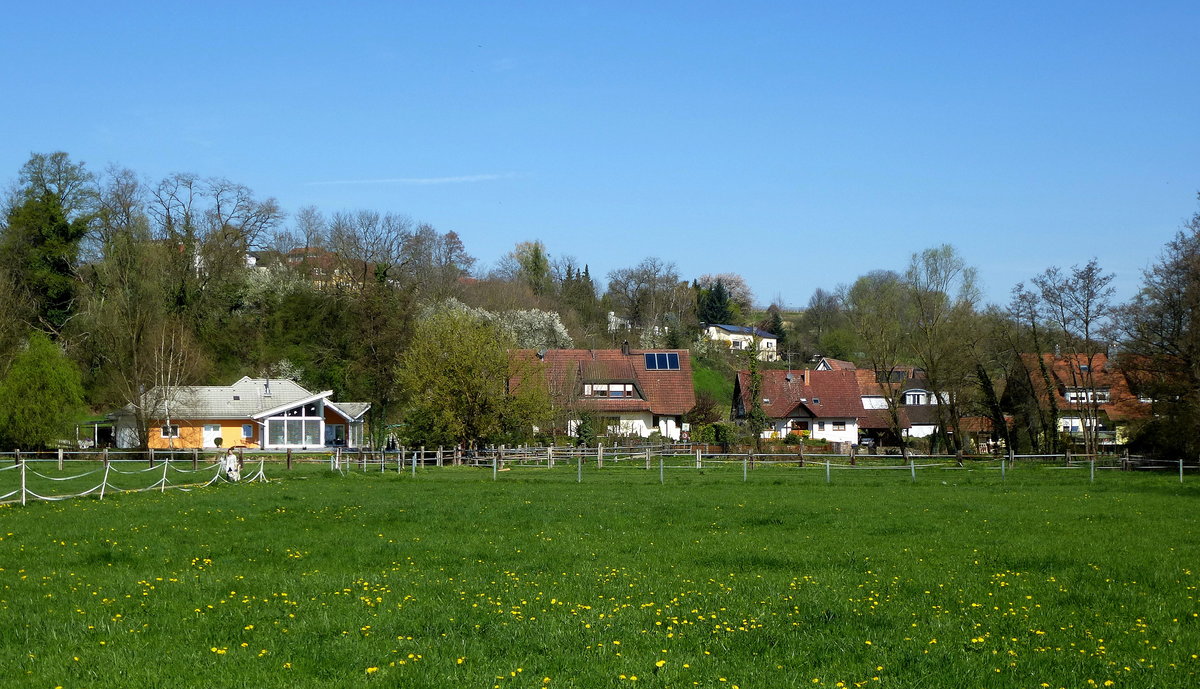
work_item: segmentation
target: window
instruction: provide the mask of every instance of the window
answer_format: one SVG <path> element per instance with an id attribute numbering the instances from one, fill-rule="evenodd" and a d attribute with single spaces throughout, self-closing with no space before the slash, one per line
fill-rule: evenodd
<path id="1" fill-rule="evenodd" d="M 633 398 L 635 389 L 633 384 L 629 383 L 595 383 L 583 385 L 583 397 L 614 398 Z"/>
<path id="2" fill-rule="evenodd" d="M 254 437 L 254 424 L 242 424 L 242 439 L 249 439 Z"/>
<path id="3" fill-rule="evenodd" d="M 846 426 L 845 422 L 840 422 L 834 421 L 836 422 L 832 422 L 832 430 L 837 431 L 846 431 Z"/>
<path id="4" fill-rule="evenodd" d="M 644 353 L 646 370 L 679 370 L 679 355 L 675 352 L 661 352 L 659 353 Z"/>
<path id="5" fill-rule="evenodd" d="M 824 431 L 825 429 L 825 422 L 821 421 L 820 422 L 816 422 L 816 430 L 819 431 Z"/>
<path id="6" fill-rule="evenodd" d="M 178 425 L 171 424 L 173 425 L 165 425 L 160 428 L 161 436 L 163 438 L 180 438 L 180 430 Z"/>

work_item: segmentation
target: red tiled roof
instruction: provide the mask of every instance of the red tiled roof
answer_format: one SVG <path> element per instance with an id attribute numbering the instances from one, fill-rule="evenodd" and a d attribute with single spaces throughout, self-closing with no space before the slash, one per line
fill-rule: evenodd
<path id="1" fill-rule="evenodd" d="M 760 371 L 762 378 L 762 398 L 769 401 L 763 403 L 764 412 L 771 418 L 786 418 L 792 416 L 811 416 L 815 418 L 855 418 L 863 416 L 866 411 L 863 407 L 855 370 L 815 371 L 787 371 L 778 369 Z M 738 371 L 735 387 L 742 399 L 743 408 L 749 408 L 749 371 Z"/>
<path id="2" fill-rule="evenodd" d="M 826 357 L 822 357 L 822 361 L 832 370 L 855 370 L 856 368 L 855 364 L 849 361 L 842 360 Z"/>
<path id="3" fill-rule="evenodd" d="M 516 350 L 513 355 L 538 364 L 543 368 L 555 404 L 562 406 L 570 404 L 577 408 L 598 411 L 644 411 L 664 415 L 683 415 L 696 405 L 689 350 L 631 350 L 628 355 L 617 349 L 592 350 L 582 349 L 546 350 L 541 356 L 532 350 Z M 582 384 L 587 383 L 602 383 L 607 382 L 632 382 L 642 398 L 582 398 Z M 644 354 L 650 351 L 678 353 L 679 359 L 679 370 L 647 370 Z"/>
<path id="4" fill-rule="evenodd" d="M 1099 405 L 1099 410 L 1107 415 L 1114 422 L 1148 417 L 1151 405 L 1140 401 L 1131 391 L 1128 380 L 1123 372 L 1110 364 L 1106 354 L 1098 353 L 1091 356 L 1090 373 L 1090 384 L 1092 388 L 1109 390 L 1109 402 Z M 1079 410 L 1084 405 L 1066 402 L 1066 388 L 1084 388 L 1088 386 L 1088 377 L 1080 367 L 1088 365 L 1088 357 L 1083 354 L 1056 355 L 1047 353 L 1041 355 L 1053 377 L 1056 388 L 1057 406 L 1062 410 Z M 1039 396 L 1044 399 L 1046 394 L 1044 382 L 1038 370 L 1038 354 L 1021 354 L 1022 359 L 1030 372 L 1031 383 Z"/>

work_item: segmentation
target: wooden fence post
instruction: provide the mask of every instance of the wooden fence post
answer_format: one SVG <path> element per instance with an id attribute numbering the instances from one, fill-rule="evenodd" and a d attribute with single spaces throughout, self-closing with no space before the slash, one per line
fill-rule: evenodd
<path id="1" fill-rule="evenodd" d="M 154 458 L 155 454 L 154 448 L 149 448 L 149 467 L 152 468 L 155 466 L 155 462 Z"/>
<path id="2" fill-rule="evenodd" d="M 293 452 L 292 448 L 288 448 L 286 452 L 286 468 L 291 471 L 293 464 Z"/>
<path id="3" fill-rule="evenodd" d="M 804 446 L 803 439 L 802 437 L 799 446 L 799 467 L 805 467 Z"/>
<path id="4" fill-rule="evenodd" d="M 57 467 L 59 471 L 63 471 L 64 453 L 63 448 L 58 448 L 57 453 Z"/>
<path id="5" fill-rule="evenodd" d="M 192 460 L 193 470 L 198 470 L 198 448 L 192 448 Z"/>
<path id="6" fill-rule="evenodd" d="M 856 453 L 854 445 L 849 445 L 849 462 L 851 466 L 856 466 Z"/>
<path id="7" fill-rule="evenodd" d="M 436 467 L 443 467 L 443 447 L 439 444 L 436 454 Z"/>
<path id="8" fill-rule="evenodd" d="M 961 468 L 964 466 L 963 459 L 963 451 L 960 449 L 956 451 L 956 460 L 957 466 Z"/>
<path id="9" fill-rule="evenodd" d="M 601 442 L 598 442 L 597 449 L 597 469 L 602 468 L 603 464 L 603 452 L 604 448 L 602 440 Z"/>

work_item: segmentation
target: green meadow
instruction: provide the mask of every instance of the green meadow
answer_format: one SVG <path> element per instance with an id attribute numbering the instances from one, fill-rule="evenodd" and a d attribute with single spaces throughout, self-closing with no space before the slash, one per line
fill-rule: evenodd
<path id="1" fill-rule="evenodd" d="M 921 470 L 915 484 L 907 471 L 835 471 L 828 485 L 822 469 L 773 466 L 748 470 L 736 464 L 718 468 L 647 470 L 636 465 L 586 469 L 581 484 L 572 465 L 552 469 L 515 468 L 492 479 L 491 469 L 459 468 L 333 473 L 320 466 L 267 466 L 273 481 L 181 491 L 130 493 L 0 508 L 0 685 L 17 687 L 574 687 L 922 687 L 1179 687 L 1200 685 L 1200 528 L 1200 477 L 1103 471 L 1090 483 L 1086 469 L 1017 468 L 1002 481 L 998 470 Z M 11 490 L 11 470 L 0 477 L 0 493 Z"/>

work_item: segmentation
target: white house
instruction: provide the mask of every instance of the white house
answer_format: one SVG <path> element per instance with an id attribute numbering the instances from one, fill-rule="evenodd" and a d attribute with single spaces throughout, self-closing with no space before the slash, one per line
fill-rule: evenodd
<path id="1" fill-rule="evenodd" d="M 778 338 L 773 334 L 757 328 L 722 324 L 708 324 L 704 330 L 704 337 L 710 341 L 717 342 L 727 342 L 729 347 L 733 351 L 745 351 L 757 349 L 758 353 L 757 357 L 763 361 L 778 361 Z"/>

